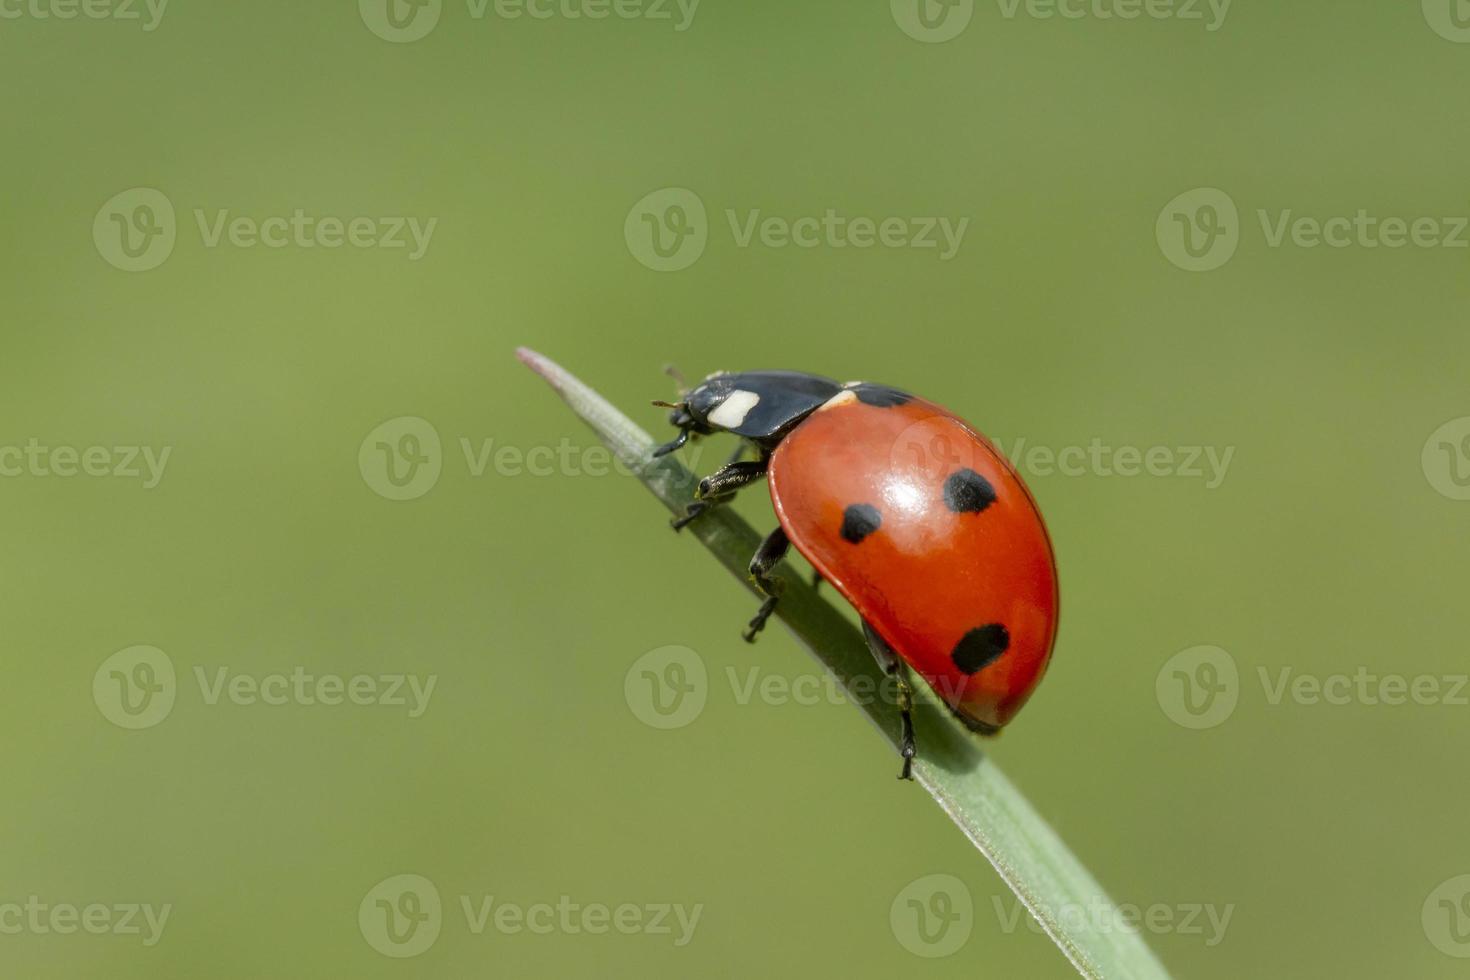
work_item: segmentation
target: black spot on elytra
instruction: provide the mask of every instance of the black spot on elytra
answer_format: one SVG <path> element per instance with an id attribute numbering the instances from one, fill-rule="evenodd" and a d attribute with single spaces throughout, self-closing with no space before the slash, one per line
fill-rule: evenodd
<path id="1" fill-rule="evenodd" d="M 861 403 L 876 407 L 885 408 L 901 406 L 911 401 L 913 397 L 906 393 L 884 385 L 868 383 L 862 383 L 850 388 Z"/>
<path id="2" fill-rule="evenodd" d="M 1010 638 L 1006 627 L 997 623 L 992 623 L 971 630 L 964 635 L 952 651 L 952 659 L 958 669 L 967 675 L 973 675 L 995 661 L 1008 649 Z"/>
<path id="3" fill-rule="evenodd" d="M 881 513 L 875 507 L 865 504 L 850 505 L 845 509 L 840 533 L 844 540 L 857 545 L 868 536 L 880 528 L 882 521 Z"/>
<path id="4" fill-rule="evenodd" d="M 943 490 L 944 500 L 949 509 L 957 513 L 980 513 L 996 501 L 997 497 L 995 490 L 988 480 L 971 469 L 965 468 L 955 472 L 946 479 Z"/>

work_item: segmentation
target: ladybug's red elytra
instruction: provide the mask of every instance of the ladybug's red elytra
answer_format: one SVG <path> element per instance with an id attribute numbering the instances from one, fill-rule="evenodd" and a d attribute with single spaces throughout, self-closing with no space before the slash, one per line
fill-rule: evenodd
<path id="1" fill-rule="evenodd" d="M 1050 657 L 1058 618 L 1058 587 L 1053 552 L 1041 514 L 1018 473 L 987 439 L 950 411 L 894 388 L 782 370 L 715 374 L 668 406 L 679 436 L 654 452 L 669 454 L 695 436 L 729 431 L 756 448 L 758 460 L 735 459 L 700 482 L 696 501 L 673 525 L 679 529 L 765 475 L 780 526 L 765 539 L 750 564 L 750 573 L 766 599 L 743 635 L 752 642 L 776 608 L 780 583 L 769 574 L 792 545 L 858 610 L 876 659 L 898 681 L 903 722 L 903 778 L 909 778 L 915 749 L 904 664 L 918 672 L 961 720 L 974 731 L 993 735 L 1013 718 L 1039 683 Z"/>

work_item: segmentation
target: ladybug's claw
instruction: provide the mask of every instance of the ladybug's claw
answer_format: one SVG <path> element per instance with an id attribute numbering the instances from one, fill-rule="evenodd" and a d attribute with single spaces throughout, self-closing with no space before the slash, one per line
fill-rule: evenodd
<path id="1" fill-rule="evenodd" d="M 912 766 L 916 752 L 912 716 L 913 702 L 912 689 L 901 669 L 894 673 L 898 683 L 898 705 L 901 716 L 901 746 L 900 750 L 903 761 L 902 770 L 898 778 L 902 780 L 913 781 Z"/>
<path id="2" fill-rule="evenodd" d="M 676 451 L 684 446 L 690 440 L 690 433 L 688 429 L 681 429 L 679 434 L 675 439 L 656 448 L 652 452 L 652 458 L 660 458 Z"/>
<path id="3" fill-rule="evenodd" d="M 685 515 L 671 521 L 671 526 L 676 532 L 681 530 L 695 519 L 716 506 L 727 502 L 733 497 L 733 493 L 717 493 L 694 501 L 687 505 Z"/>
<path id="4" fill-rule="evenodd" d="M 687 506 L 685 515 L 670 521 L 671 528 L 677 533 L 708 509 L 709 504 L 702 501 L 697 501 Z"/>
<path id="5" fill-rule="evenodd" d="M 758 634 L 763 630 L 768 620 L 774 611 L 778 600 L 776 596 L 769 596 L 763 603 L 755 617 L 750 622 L 747 628 L 742 634 L 743 639 L 748 643 L 754 643 Z"/>

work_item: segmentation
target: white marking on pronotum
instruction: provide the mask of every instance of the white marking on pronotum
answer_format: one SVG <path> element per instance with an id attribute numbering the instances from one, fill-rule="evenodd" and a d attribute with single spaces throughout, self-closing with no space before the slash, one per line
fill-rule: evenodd
<path id="1" fill-rule="evenodd" d="M 732 429 L 739 427 L 744 421 L 748 414 L 760 401 L 760 396 L 754 392 L 736 389 L 707 417 L 711 423 L 721 428 Z"/>
<path id="2" fill-rule="evenodd" d="M 855 392 L 851 390 L 845 390 L 831 398 L 820 407 L 817 411 L 823 411 L 851 403 L 857 400 L 857 396 Z"/>

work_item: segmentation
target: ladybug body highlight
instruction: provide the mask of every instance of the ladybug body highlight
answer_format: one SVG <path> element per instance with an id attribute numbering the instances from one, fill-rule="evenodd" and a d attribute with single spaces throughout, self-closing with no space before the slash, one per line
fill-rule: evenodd
<path id="1" fill-rule="evenodd" d="M 1056 631 L 1058 595 L 1054 557 L 1042 517 L 1024 481 L 988 440 L 956 415 L 930 402 L 883 385 L 847 383 L 795 372 L 759 371 L 712 375 L 672 407 L 671 422 L 680 429 L 679 437 L 656 452 L 666 454 L 692 437 L 727 430 L 755 446 L 759 461 L 734 460 L 701 482 L 698 499 L 674 525 L 679 528 L 765 475 L 780 526 L 763 544 L 750 565 L 753 578 L 767 599 L 744 635 L 752 641 L 776 607 L 780 583 L 769 574 L 792 544 L 859 612 L 875 657 L 900 683 L 900 707 L 904 715 L 904 778 L 908 778 L 914 752 L 904 665 L 918 673 L 971 730 L 991 735 L 1013 719 L 1045 672 Z"/>

